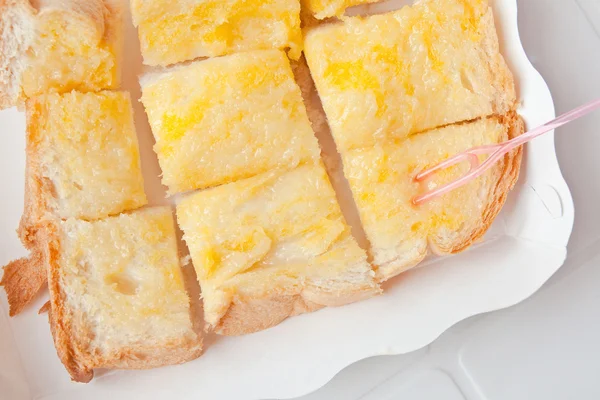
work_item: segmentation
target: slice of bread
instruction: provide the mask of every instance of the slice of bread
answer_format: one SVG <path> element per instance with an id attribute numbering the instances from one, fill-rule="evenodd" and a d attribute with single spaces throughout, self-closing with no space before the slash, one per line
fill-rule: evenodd
<path id="1" fill-rule="evenodd" d="M 187 243 L 202 291 L 206 323 L 219 334 L 228 335 L 246 334 L 273 326 L 290 316 L 319 309 L 324 306 L 337 306 L 370 297 L 381 292 L 374 280 L 372 269 L 366 259 L 366 253 L 356 244 L 342 216 L 332 188 L 322 163 L 302 165 L 291 171 L 276 170 L 244 180 L 192 194 L 184 198 L 177 207 L 177 219 L 184 232 L 184 239 Z"/>
<path id="2" fill-rule="evenodd" d="M 323 19 L 333 17 L 340 17 L 344 14 L 345 10 L 351 7 L 363 4 L 373 3 L 381 0 L 303 0 L 303 5 L 316 19 Z"/>
<path id="3" fill-rule="evenodd" d="M 140 159 L 130 97 L 127 92 L 112 92 L 104 91 L 97 93 L 68 92 L 64 94 L 50 94 L 32 98 L 26 102 L 27 121 L 25 206 L 18 233 L 23 243 L 32 253 L 32 259 L 40 258 L 37 252 L 37 233 L 50 217 L 67 218 L 98 219 L 143 206 L 147 203 L 140 163 Z M 17 313 L 33 299 L 45 281 L 46 272 L 42 264 L 18 259 L 6 267 L 2 282 L 8 294 L 11 316 Z"/>
<path id="4" fill-rule="evenodd" d="M 514 112 L 500 117 L 491 117 L 472 122 L 454 125 L 411 136 L 401 142 L 378 145 L 371 148 L 353 150 L 343 155 L 344 171 L 348 180 L 371 246 L 370 250 L 376 270 L 378 281 L 386 280 L 414 266 L 424 259 L 430 249 L 437 255 L 457 253 L 464 250 L 483 236 L 501 209 L 518 176 L 521 158 L 521 150 L 513 152 L 478 179 L 452 192 L 418 207 L 412 204 L 413 197 L 426 191 L 444 184 L 464 174 L 469 166 L 465 164 L 442 171 L 425 183 L 416 183 L 413 179 L 418 172 L 460 152 L 475 146 L 498 143 L 521 134 L 524 130 L 523 122 Z"/>
<path id="5" fill-rule="evenodd" d="M 212 57 L 238 52 L 265 49 L 290 49 L 290 56 L 296 60 L 300 55 L 302 38 L 300 27 L 300 0 L 268 0 L 258 1 L 236 0 L 177 0 L 166 2 L 139 0 L 131 0 L 133 23 L 138 29 L 144 63 L 148 65 L 169 65 L 201 57 Z"/>
<path id="6" fill-rule="evenodd" d="M 27 118 L 26 175 L 25 209 L 20 228 L 21 238 L 27 243 L 27 239 L 47 214 L 63 218 L 98 219 L 143 206 L 147 204 L 140 162 L 140 158 L 130 96 L 128 92 L 116 92 L 82 93 L 73 91 L 68 93 L 44 95 L 30 99 L 26 105 Z"/>
<path id="7" fill-rule="evenodd" d="M 405 7 L 396 12 L 364 18 L 346 18 L 343 23 L 329 24 L 307 30 L 305 44 L 305 54 L 320 96 L 339 150 L 343 152 L 350 149 L 370 146 L 388 139 L 402 139 L 410 134 L 454 123 L 507 112 L 514 108 L 516 100 L 513 78 L 500 52 L 492 11 L 485 0 L 422 0 L 410 7 Z"/>
<path id="8" fill-rule="evenodd" d="M 313 162 L 318 159 L 320 151 L 305 110 L 300 90 L 294 79 L 289 61 L 284 52 L 277 50 L 266 50 L 236 54 L 198 62 L 161 73 L 148 75 L 142 79 L 142 98 L 156 142 L 155 148 L 163 174 L 163 182 L 169 189 L 170 194 L 214 186 L 246 178 L 277 168 L 293 168 L 301 162 Z"/>
<path id="9" fill-rule="evenodd" d="M 189 298 L 185 290 L 177 249 L 175 227 L 170 207 L 157 207 L 92 222 L 72 219 L 51 223 L 46 231 L 44 244 L 48 266 L 49 291 L 51 296 L 49 317 L 57 353 L 74 381 L 90 382 L 95 368 L 144 369 L 181 363 L 197 358 L 201 354 L 202 342 L 200 336 L 194 331 Z"/>
<path id="10" fill-rule="evenodd" d="M 74 89 L 82 91 L 94 91 L 117 88 L 120 84 L 120 75 L 119 64 L 122 46 L 122 4 L 116 0 L 39 0 L 32 2 L 28 0 L 3 0 L 0 4 L 0 109 L 22 104 L 26 98 L 52 92 L 66 92 Z"/>

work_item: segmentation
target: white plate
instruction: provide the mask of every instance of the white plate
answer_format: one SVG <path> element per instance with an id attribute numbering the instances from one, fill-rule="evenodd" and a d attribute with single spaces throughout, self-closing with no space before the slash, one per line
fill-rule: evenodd
<path id="1" fill-rule="evenodd" d="M 8 319 L 5 294 L 0 295 L 0 399 L 128 399 L 132 398 L 227 399 L 289 398 L 315 390 L 346 366 L 358 360 L 376 355 L 406 353 L 427 345 L 453 324 L 473 315 L 510 306 L 530 296 L 561 266 L 566 256 L 566 246 L 573 224 L 573 205 L 570 193 L 561 175 L 555 155 L 553 135 L 545 135 L 527 146 L 521 178 L 507 205 L 483 244 L 459 256 L 430 261 L 429 266 L 406 273 L 389 284 L 385 295 L 371 300 L 336 309 L 328 309 L 290 319 L 272 329 L 243 337 L 209 339 L 204 356 L 185 365 L 146 371 L 116 371 L 98 374 L 92 383 L 85 385 L 71 383 L 55 353 L 46 318 L 35 313 L 44 298 L 17 318 Z M 24 158 L 24 116 L 13 109 L 0 113 L 0 132 L 5 144 L 0 149 L 0 180 L 4 189 L 0 204 L 0 264 L 26 254 L 14 233 L 22 210 Z M 527 60 L 518 36 L 516 0 L 492 0 L 504 54 L 517 79 L 522 106 L 520 112 L 530 127 L 539 125 L 555 116 L 550 93 L 544 81 Z M 164 203 L 164 190 L 159 184 L 157 162 L 151 150 L 152 140 L 142 109 L 138 104 L 135 111 L 147 188 L 152 204 Z M 139 70 L 139 53 L 133 28 L 129 27 L 127 42 L 128 65 L 125 71 L 125 86 L 139 97 L 136 76 Z"/>

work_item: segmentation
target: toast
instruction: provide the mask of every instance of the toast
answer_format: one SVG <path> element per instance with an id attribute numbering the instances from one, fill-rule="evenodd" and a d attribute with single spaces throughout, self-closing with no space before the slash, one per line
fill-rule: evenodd
<path id="1" fill-rule="evenodd" d="M 295 82 L 289 61 L 284 52 L 277 50 L 264 50 L 236 54 L 197 62 L 160 73 L 148 75 L 142 79 L 142 98 L 156 142 L 155 149 L 163 174 L 162 179 L 170 194 L 219 185 L 250 177 L 277 168 L 293 168 L 303 162 L 312 162 L 319 159 L 320 150 L 306 113 L 300 90 Z"/>
<path id="2" fill-rule="evenodd" d="M 309 13 L 319 20 L 334 17 L 341 17 L 348 8 L 359 5 L 373 3 L 381 0 L 303 0 L 303 5 Z"/>
<path id="3" fill-rule="evenodd" d="M 52 222 L 45 230 L 43 245 L 47 261 L 50 298 L 49 320 L 58 355 L 74 381 L 90 382 L 95 368 L 143 369 L 185 362 L 199 357 L 203 342 L 193 328 L 189 298 L 185 289 L 177 251 L 175 228 L 170 207 L 156 207 L 91 222 L 73 219 Z"/>
<path id="4" fill-rule="evenodd" d="M 322 163 L 302 165 L 290 171 L 275 170 L 244 180 L 188 195 L 177 205 L 177 220 L 184 233 L 183 237 L 188 246 L 202 291 L 205 319 L 210 328 L 223 335 L 240 335 L 268 328 L 291 316 L 316 310 L 325 306 L 338 306 L 376 295 L 381 291 L 373 278 L 374 274 L 364 252 L 351 236 L 350 229 L 345 223 Z"/>
<path id="5" fill-rule="evenodd" d="M 412 198 L 418 194 L 444 184 L 464 174 L 469 165 L 460 165 L 438 173 L 426 183 L 417 183 L 412 179 L 418 172 L 460 152 L 475 146 L 500 143 L 524 132 L 524 122 L 512 111 L 504 116 L 496 116 L 462 124 L 458 124 L 414 135 L 398 143 L 390 143 L 363 149 L 356 149 L 342 155 L 344 167 L 366 233 L 371 245 L 370 251 L 379 281 L 384 281 L 416 265 L 423 260 L 430 251 L 439 255 L 453 254 L 463 251 L 482 237 L 498 214 L 518 177 L 521 158 L 521 149 L 514 151 L 479 178 L 464 186 L 418 207 L 412 205 Z"/>
<path id="6" fill-rule="evenodd" d="M 346 18 L 343 23 L 328 24 L 307 30 L 305 41 L 305 54 L 338 148 L 342 152 L 356 148 L 367 147 L 386 140 L 399 140 L 411 134 L 446 125 L 496 114 L 501 115 L 515 108 L 516 98 L 513 78 L 500 52 L 492 11 L 485 0 L 422 0 L 410 7 L 405 7 L 395 12 L 363 18 L 359 17 Z"/>
<path id="7" fill-rule="evenodd" d="M 302 37 L 300 27 L 300 0 L 268 0 L 258 1 L 236 0 L 178 0 L 167 2 L 155 2 L 143 0 L 131 0 L 133 23 L 138 29 L 144 63 L 153 66 L 165 66 L 202 57 L 214 57 L 239 52 L 266 49 L 289 49 L 290 57 L 296 59 L 300 56 Z"/>
<path id="8" fill-rule="evenodd" d="M 26 103 L 27 122 L 25 207 L 18 232 L 25 247 L 35 252 L 38 230 L 52 217 L 63 219 L 74 218 L 91 220 L 103 218 L 140 207 L 147 203 L 140 163 L 140 159 L 130 97 L 127 92 L 116 92 L 82 93 L 73 91 L 65 94 L 48 94 L 29 99 Z M 17 260 L 6 267 L 2 282 L 8 294 L 11 316 L 17 313 L 31 301 L 45 282 L 45 269 L 35 272 L 35 268 L 25 260 Z M 31 255 L 35 258 L 41 258 L 36 254 Z M 23 268 L 24 263 L 30 267 Z"/>
<path id="9" fill-rule="evenodd" d="M 3 0 L 0 4 L 0 109 L 6 108 L 16 105 L 21 106 L 26 98 L 53 92 L 64 93 L 72 90 L 89 91 L 118 88 L 120 84 L 120 73 L 119 66 L 122 48 L 122 4 L 116 0 L 40 0 L 33 2 L 29 0 Z"/>

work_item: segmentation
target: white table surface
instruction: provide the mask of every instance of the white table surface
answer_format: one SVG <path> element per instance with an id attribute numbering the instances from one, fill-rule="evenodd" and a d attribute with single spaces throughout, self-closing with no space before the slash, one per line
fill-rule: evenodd
<path id="1" fill-rule="evenodd" d="M 538 293 L 520 305 L 505 310 L 471 318 L 453 327 L 428 347 L 409 354 L 368 359 L 348 367 L 323 388 L 307 396 L 301 400 L 349 399 L 382 400 L 393 399 L 446 400 L 525 400 L 600 399 L 600 285 L 600 112 L 557 131 L 556 144 L 561 167 L 575 198 L 576 219 L 566 264 Z M 519 0 L 519 24 L 525 48 L 532 62 L 545 78 L 553 94 L 558 114 L 600 96 L 600 0 Z"/>

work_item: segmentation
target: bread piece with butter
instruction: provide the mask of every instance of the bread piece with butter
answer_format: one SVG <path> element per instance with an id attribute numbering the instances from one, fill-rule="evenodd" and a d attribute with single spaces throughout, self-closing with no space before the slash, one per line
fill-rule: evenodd
<path id="1" fill-rule="evenodd" d="M 171 194 L 210 187 L 246 178 L 277 168 L 292 168 L 303 162 L 312 162 L 319 159 L 320 151 L 304 107 L 300 90 L 294 79 L 289 61 L 284 52 L 277 50 L 265 50 L 237 54 L 198 62 L 156 74 L 148 75 L 142 79 L 142 98 L 156 142 L 155 149 L 163 174 L 162 180 Z"/>
<path id="2" fill-rule="evenodd" d="M 516 99 L 513 77 L 499 51 L 498 39 L 494 24 L 493 13 L 486 0 L 420 0 L 413 6 L 403 8 L 395 12 L 363 18 L 346 18 L 343 23 L 329 24 L 308 30 L 305 41 L 305 54 L 338 147 L 342 152 L 355 148 L 371 146 L 381 141 L 401 139 L 411 134 L 449 124 L 507 112 L 515 107 Z"/>
<path id="3" fill-rule="evenodd" d="M 365 253 L 354 240 L 342 216 L 332 188 L 322 163 L 302 165 L 290 171 L 275 170 L 244 180 L 199 192 L 186 196 L 177 207 L 177 218 L 187 243 L 202 291 L 205 320 L 217 333 L 227 335 L 245 334 L 274 326 L 290 316 L 319 309 L 325 306 L 337 306 L 370 297 L 380 292 Z"/>
<path id="4" fill-rule="evenodd" d="M 26 98 L 53 92 L 61 93 L 73 90 L 90 91 L 119 88 L 120 82 L 120 63 L 123 37 L 122 18 L 122 2 L 115 0 L 5 0 L 0 3 L 0 109 L 22 104 Z"/>
<path id="5" fill-rule="evenodd" d="M 317 19 L 323 19 L 333 17 L 341 17 L 348 8 L 355 6 L 377 2 L 378 0 L 303 0 L 304 7 Z"/>
<path id="6" fill-rule="evenodd" d="M 27 125 L 26 148 L 26 179 L 24 211 L 18 232 L 23 244 L 33 253 L 37 252 L 37 232 L 50 218 L 75 218 L 91 220 L 98 219 L 143 206 L 147 203 L 140 163 L 140 158 L 130 96 L 128 92 L 116 92 L 82 93 L 73 91 L 65 94 L 48 94 L 29 99 L 26 103 Z M 42 264 L 29 262 L 25 259 L 16 261 L 6 266 L 2 282 L 7 293 L 12 315 L 17 313 L 32 300 L 46 280 L 46 270 L 37 268 Z M 32 254 L 33 259 L 40 256 Z"/>
<path id="7" fill-rule="evenodd" d="M 288 49 L 292 58 L 296 59 L 300 56 L 302 41 L 300 26 L 300 0 L 177 0 L 166 2 L 139 0 L 131 0 L 133 23 L 138 29 L 144 63 L 148 65 L 169 65 L 201 57 L 212 57 L 239 52 L 266 49 Z"/>
<path id="8" fill-rule="evenodd" d="M 94 368 L 143 369 L 186 362 L 200 356 L 202 339 L 194 329 L 189 297 L 186 292 L 178 255 L 174 222 L 171 207 L 156 207 L 91 222 L 73 219 L 53 222 L 45 231 L 44 245 L 47 256 L 50 299 L 50 322 L 57 353 L 73 380 L 80 382 L 91 381 Z"/>
<path id="9" fill-rule="evenodd" d="M 371 253 L 376 270 L 378 280 L 386 280 L 414 266 L 423 260 L 430 250 L 439 255 L 458 253 L 480 239 L 487 230 L 501 209 L 518 176 L 521 158 L 521 150 L 511 153 L 481 177 L 458 189 L 417 207 L 412 204 L 412 200 L 416 195 L 449 182 L 464 174 L 469 167 L 466 163 L 440 172 L 424 183 L 416 183 L 413 178 L 418 172 L 434 165 L 455 154 L 475 146 L 499 143 L 522 133 L 524 129 L 523 121 L 514 112 L 503 116 L 487 118 L 472 122 L 450 126 L 411 136 L 405 140 L 347 152 L 343 157 L 345 174 L 348 179 L 365 230 L 371 245 Z"/>

